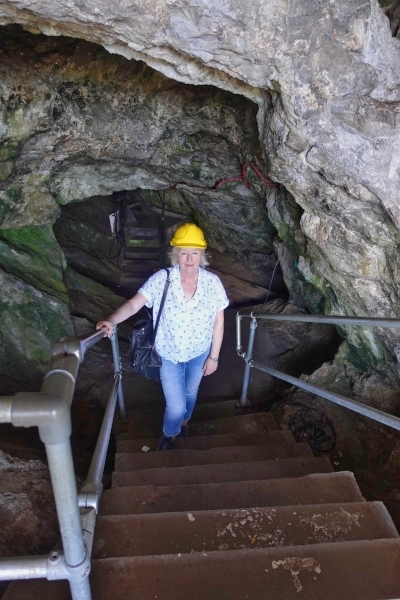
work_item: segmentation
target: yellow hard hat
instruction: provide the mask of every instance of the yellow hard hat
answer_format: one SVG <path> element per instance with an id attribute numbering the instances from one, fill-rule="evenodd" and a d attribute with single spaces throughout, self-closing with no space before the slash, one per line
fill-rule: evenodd
<path id="1" fill-rule="evenodd" d="M 202 231 L 199 227 L 192 223 L 185 223 L 176 230 L 173 237 L 170 242 L 171 246 L 183 247 L 192 248 L 200 248 L 205 249 L 207 246 L 207 244 Z"/>

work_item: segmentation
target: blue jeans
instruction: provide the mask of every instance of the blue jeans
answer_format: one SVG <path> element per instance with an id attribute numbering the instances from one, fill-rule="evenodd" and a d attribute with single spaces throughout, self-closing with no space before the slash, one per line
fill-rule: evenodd
<path id="1" fill-rule="evenodd" d="M 186 362 L 182 362 L 175 364 L 163 358 L 160 373 L 160 377 L 166 402 L 166 407 L 164 415 L 163 432 L 165 436 L 174 437 L 180 433 L 182 422 L 189 420 L 192 415 L 196 401 L 198 390 L 203 374 L 203 370 L 206 359 L 209 356 L 210 348 L 206 352 Z"/>

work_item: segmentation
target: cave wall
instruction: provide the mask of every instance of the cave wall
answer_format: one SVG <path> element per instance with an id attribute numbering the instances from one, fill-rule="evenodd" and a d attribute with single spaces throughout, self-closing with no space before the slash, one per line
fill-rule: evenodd
<path id="1" fill-rule="evenodd" d="M 0 2 L 0 24 L 20 23 L 28 31 L 52 36 L 67 35 L 103 45 L 110 53 L 71 39 L 66 54 L 56 50 L 54 39 L 30 38 L 36 55 L 17 48 L 2 59 L 14 60 L 14 72 L 2 71 L 4 86 L 2 189 L 2 228 L 44 226 L 54 222 L 61 204 L 124 188 L 165 189 L 176 181 L 214 183 L 219 177 L 230 176 L 247 160 L 253 160 L 282 187 L 270 191 L 252 177 L 249 191 L 234 183 L 215 200 L 212 192 L 194 192 L 190 185 L 182 193 L 215 238 L 242 250 L 251 240 L 251 251 L 271 256 L 274 233 L 270 221 L 280 234 L 274 245 L 285 266 L 288 285 L 310 309 L 332 313 L 399 317 L 399 154 L 400 40 L 391 36 L 390 23 L 376 0 L 343 0 L 324 2 L 309 0 L 273 0 L 267 3 L 215 2 L 175 0 L 166 3 L 155 0 L 125 4 L 97 0 L 63 3 L 11 0 Z M 349 356 L 364 368 L 398 373 L 400 338 L 394 331 L 346 330 Z M 133 60 L 123 62 L 118 54 L 154 67 L 162 76 Z M 210 83 L 221 90 L 210 95 Z M 252 101 L 244 109 L 243 96 Z M 176 82 L 195 84 L 195 89 Z M 270 220 L 264 214 L 265 202 Z"/>
<path id="2" fill-rule="evenodd" d="M 116 246 L 109 227 L 108 214 L 116 210 L 117 204 L 112 197 L 113 191 L 150 188 L 148 199 L 152 204 L 151 189 L 168 188 L 176 182 L 187 182 L 166 193 L 168 206 L 174 208 L 173 198 L 180 196 L 182 211 L 205 228 L 211 246 L 222 252 L 228 252 L 268 282 L 276 261 L 273 245 L 275 230 L 267 215 L 261 181 L 248 189 L 240 182 L 228 182 L 218 190 L 211 189 L 220 178 L 240 175 L 242 164 L 247 161 L 262 162 L 257 125 L 257 106 L 246 98 L 208 86 L 190 87 L 171 80 L 142 63 L 109 54 L 100 46 L 69 38 L 50 38 L 25 32 L 17 26 L 3 28 L 0 58 L 0 78 L 2 151 L 0 167 L 0 268 L 4 274 L 1 307 L 14 327 L 4 331 L 1 348 L 23 346 L 17 360 L 5 361 L 0 368 L 4 390 L 6 375 L 25 385 L 32 377 L 23 378 L 18 363 L 33 363 L 34 371 L 43 372 L 47 364 L 51 343 L 66 335 L 89 333 L 94 324 L 123 302 L 115 293 L 120 273 L 117 261 L 111 258 Z M 26 337 L 26 329 L 14 313 L 10 277 L 15 278 L 28 296 L 31 285 L 50 305 L 54 298 L 63 314 L 58 327 L 53 328 L 40 364 L 22 340 Z M 32 312 L 32 337 L 36 328 L 45 331 L 46 314 L 39 317 Z"/>

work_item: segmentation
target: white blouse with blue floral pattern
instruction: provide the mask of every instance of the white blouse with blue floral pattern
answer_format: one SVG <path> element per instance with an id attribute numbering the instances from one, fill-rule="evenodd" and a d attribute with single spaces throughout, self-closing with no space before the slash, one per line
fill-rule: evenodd
<path id="1" fill-rule="evenodd" d="M 174 363 L 185 362 L 202 354 L 211 346 L 214 322 L 217 313 L 230 304 L 223 286 L 218 276 L 200 267 L 196 291 L 192 298 L 187 302 L 185 298 L 180 279 L 179 266 L 175 266 L 170 271 L 170 285 L 158 328 L 155 347 L 160 356 Z M 156 320 L 166 280 L 166 271 L 162 269 L 149 278 L 138 291 L 147 299 L 146 306 L 153 309 L 153 319 Z"/>

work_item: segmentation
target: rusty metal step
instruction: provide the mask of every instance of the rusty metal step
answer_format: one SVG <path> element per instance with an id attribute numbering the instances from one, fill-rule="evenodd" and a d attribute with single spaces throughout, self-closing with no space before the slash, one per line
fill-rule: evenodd
<path id="1" fill-rule="evenodd" d="M 203 402 L 197 403 L 190 424 L 189 428 L 191 435 L 208 435 L 199 428 L 196 423 L 207 421 L 215 422 L 215 429 L 212 428 L 212 423 L 205 424 L 203 427 L 211 433 L 226 433 L 235 432 L 235 430 L 224 429 L 224 424 L 221 424 L 222 430 L 216 421 L 237 416 L 241 416 L 243 411 L 237 407 L 237 400 L 224 400 L 226 401 Z M 118 427 L 118 439 L 127 439 L 142 438 L 145 430 L 148 437 L 148 431 L 152 431 L 155 437 L 161 435 L 164 410 L 164 404 L 161 402 L 159 408 L 131 412 L 129 422 Z M 265 422 L 268 420 L 275 423 L 274 429 L 279 429 L 272 415 L 269 415 Z M 251 417 L 248 414 L 243 416 Z"/>
<path id="2" fill-rule="evenodd" d="M 234 550 L 280 546 L 291 546 L 332 542 L 398 538 L 398 533 L 388 512 L 382 502 L 361 502 L 357 503 L 326 504 L 318 505 L 199 511 L 176 513 L 161 513 L 151 514 L 102 516 L 97 520 L 93 550 L 93 558 L 110 558 L 126 556 L 139 556 L 225 550 Z"/>
<path id="3" fill-rule="evenodd" d="M 275 419 L 271 413 L 263 412 L 255 413 L 239 415 L 232 417 L 220 418 L 210 421 L 190 422 L 189 427 L 190 437 L 195 436 L 203 436 L 217 434 L 242 433 L 255 433 L 261 431 L 271 431 L 279 429 Z"/>
<path id="4" fill-rule="evenodd" d="M 147 260 L 157 260 L 159 257 L 159 250 L 152 248 L 126 248 L 124 254 L 124 258 L 128 260 L 144 259 Z"/>
<path id="5" fill-rule="evenodd" d="M 246 415 L 238 415 L 234 417 L 227 417 L 223 419 L 214 419 L 211 421 L 190 422 L 189 427 L 190 438 L 201 435 L 207 435 L 231 433 L 256 433 L 262 431 L 275 431 L 279 429 L 278 425 L 271 413 L 262 412 L 264 413 L 253 413 Z M 137 431 L 131 430 L 117 434 L 117 440 L 132 439 L 144 439 L 153 437 L 153 433 L 150 429 Z M 161 432 L 156 430 L 154 433 L 158 434 Z"/>
<path id="6" fill-rule="evenodd" d="M 112 476 L 112 487 L 144 485 L 169 485 L 211 483 L 273 479 L 295 477 L 301 477 L 313 473 L 331 473 L 333 469 L 328 458 L 324 457 L 312 458 L 304 457 L 277 460 L 192 466 L 186 467 L 145 469 L 137 471 L 115 471 Z"/>
<path id="7" fill-rule="evenodd" d="M 161 246 L 161 242 L 157 239 L 129 239 L 126 243 L 129 248 L 160 248 Z"/>
<path id="8" fill-rule="evenodd" d="M 400 543 L 398 539 L 386 540 L 362 541 L 260 549 L 151 556 L 94 560 L 90 577 L 94 600 L 120 600 L 134 596 L 143 600 L 186 600 L 189 593 L 191 600 L 318 600 L 387 600 L 400 598 Z M 2 600 L 70 600 L 69 585 L 65 582 L 50 582 L 43 580 L 13 582 Z"/>
<path id="9" fill-rule="evenodd" d="M 299 504 L 319 504 L 349 502 L 362 502 L 363 498 L 352 473 L 346 472 L 314 474 L 299 478 L 205 484 L 166 486 L 140 486 L 115 488 L 105 491 L 101 499 L 100 511 L 101 515 L 120 514 L 132 514 L 226 509 L 241 508 L 249 508 L 257 506 L 289 506 Z"/>
<path id="10" fill-rule="evenodd" d="M 151 272 L 159 269 L 159 261 L 155 260 L 141 259 L 124 259 L 122 265 L 122 271 L 127 273 L 132 272 Z"/>
<path id="11" fill-rule="evenodd" d="M 119 285 L 122 286 L 130 286 L 135 285 L 138 289 L 141 285 L 145 284 L 144 283 L 152 273 L 131 275 L 132 274 L 125 274 L 123 273 L 119 281 Z"/>
<path id="12" fill-rule="evenodd" d="M 185 439 L 178 437 L 174 440 L 174 449 L 182 449 L 205 450 L 213 448 L 248 446 L 266 444 L 271 444 L 275 442 L 285 440 L 290 443 L 295 443 L 295 439 L 289 430 L 278 430 L 270 432 L 244 433 L 222 434 L 218 434 L 210 436 L 202 436 L 192 437 Z M 154 451 L 159 439 L 153 438 L 142 440 L 124 440 L 117 442 L 117 453 L 125 453 L 149 451 Z"/>
<path id="13" fill-rule="evenodd" d="M 302 443 L 289 443 L 283 438 L 269 445 L 260 445 L 233 447 L 213 448 L 201 451 L 188 449 L 172 450 L 161 452 L 117 453 L 115 457 L 115 471 L 135 470 L 162 467 L 178 467 L 196 465 L 231 463 L 301 457 L 314 456 L 308 444 Z"/>
<path id="14" fill-rule="evenodd" d="M 154 226 L 154 222 L 152 223 L 149 221 L 148 225 L 141 224 L 138 226 L 125 226 L 126 238 L 142 239 L 158 239 L 160 235 L 160 230 L 159 226 Z"/>

